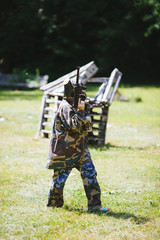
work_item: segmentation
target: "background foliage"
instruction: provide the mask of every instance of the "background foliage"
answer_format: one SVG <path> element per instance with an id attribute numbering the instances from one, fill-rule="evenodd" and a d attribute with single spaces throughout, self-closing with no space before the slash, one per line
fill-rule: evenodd
<path id="1" fill-rule="evenodd" d="M 0 72 L 11 72 L 16 69 L 26 70 L 33 73 L 37 67 L 41 74 L 48 74 L 52 80 L 76 68 L 77 65 L 83 65 L 92 60 L 94 60 L 99 69 L 98 76 L 108 76 L 115 67 L 119 68 L 124 74 L 123 82 L 130 83 L 158 83 L 158 61 L 160 50 L 160 0 L 133 0 L 129 1 L 125 0 L 92 0 L 92 2 L 83 0 L 66 0 L 31 0 L 25 1 L 23 0 L 1 1 L 0 24 L 0 40 L 1 44 L 0 53 Z"/>

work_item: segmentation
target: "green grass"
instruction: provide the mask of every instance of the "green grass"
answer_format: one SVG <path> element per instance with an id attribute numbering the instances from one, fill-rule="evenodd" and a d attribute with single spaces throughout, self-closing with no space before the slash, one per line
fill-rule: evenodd
<path id="1" fill-rule="evenodd" d="M 102 147 L 94 146 L 90 146 L 91 154 L 98 173 L 98 178 L 102 193 L 102 200 L 103 206 L 110 207 L 112 211 L 107 214 L 87 213 L 87 203 L 79 173 L 74 169 L 67 181 L 64 193 L 65 203 L 63 208 L 55 209 L 46 208 L 47 198 L 52 171 L 45 169 L 47 155 L 49 143 L 49 139 L 36 138 L 42 94 L 39 90 L 29 91 L 12 91 L 6 90 L 0 91 L 0 194 L 0 239 L 22 239 L 26 240 L 31 239 L 71 239 L 75 240 L 80 239 L 98 240 L 105 239 L 113 240 L 126 239 L 139 239 L 137 240 L 149 239 L 160 240 L 160 234 L 160 125 L 160 88 L 152 87 L 135 87 L 129 88 L 121 87 L 120 92 L 131 100 L 127 102 L 114 101 L 109 111 L 109 115 L 106 145 Z M 94 96 L 96 90 L 98 86 L 93 87 L 89 86 L 87 89 L 90 96 Z M 140 102 L 135 102 L 139 96 L 143 100 Z"/>

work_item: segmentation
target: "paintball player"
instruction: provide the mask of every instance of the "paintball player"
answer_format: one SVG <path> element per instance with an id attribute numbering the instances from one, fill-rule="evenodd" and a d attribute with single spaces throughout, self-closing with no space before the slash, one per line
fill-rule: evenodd
<path id="1" fill-rule="evenodd" d="M 75 101 L 74 103 L 76 89 L 75 85 L 68 79 L 64 83 L 64 97 L 60 105 L 58 110 L 54 121 L 50 143 L 49 151 L 46 168 L 50 169 L 54 169 L 54 172 L 48 196 L 48 200 L 47 207 L 62 207 L 64 203 L 63 196 L 63 191 L 65 183 L 68 177 L 71 172 L 72 168 L 76 168 L 80 172 L 84 187 L 85 192 L 88 200 L 88 211 L 97 211 L 106 212 L 110 210 L 107 208 L 103 208 L 101 204 L 100 194 L 101 195 L 100 187 L 96 178 L 97 174 L 88 149 L 86 143 L 87 130 L 90 128 L 91 124 L 90 116 L 87 115 L 85 111 L 85 98 L 86 96 L 84 92 L 83 87 L 79 84 L 78 103 L 77 109 L 75 106 Z"/>

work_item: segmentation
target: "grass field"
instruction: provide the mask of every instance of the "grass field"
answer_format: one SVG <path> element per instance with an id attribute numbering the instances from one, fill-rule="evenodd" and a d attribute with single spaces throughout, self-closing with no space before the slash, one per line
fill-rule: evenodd
<path id="1" fill-rule="evenodd" d="M 78 172 L 74 168 L 67 181 L 64 193 L 65 203 L 63 208 L 54 209 L 46 208 L 47 198 L 50 182 L 52 174 L 52 170 L 47 170 L 45 167 L 49 143 L 49 139 L 36 138 L 42 94 L 39 90 L 29 91 L 17 91 L 1 90 L 0 93 L 0 239 L 8 239 L 15 240 L 22 239 L 26 240 L 39 239 L 66 239 L 76 240 L 80 239 L 95 240 L 107 239 L 112 240 L 127 239 L 150 240 L 148 239 L 160 240 L 160 105 L 160 88 L 156 87 L 121 87 L 120 92 L 131 100 L 127 102 L 114 101 L 110 108 L 107 133 L 106 145 L 102 147 L 94 146 L 90 146 L 90 151 L 98 173 L 98 178 L 102 193 L 102 200 L 103 206 L 112 208 L 109 214 L 87 213 L 87 203 L 83 188 L 82 182 Z M 94 96 L 96 90 L 96 86 L 92 87 L 87 87 L 89 96 Z M 141 97 L 141 101 L 136 100 Z"/>

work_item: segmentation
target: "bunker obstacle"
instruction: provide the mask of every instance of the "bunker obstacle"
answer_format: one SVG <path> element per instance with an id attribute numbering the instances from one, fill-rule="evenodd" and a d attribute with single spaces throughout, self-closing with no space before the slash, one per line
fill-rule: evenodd
<path id="1" fill-rule="evenodd" d="M 98 72 L 98 68 L 93 61 L 85 65 L 80 68 L 80 74 L 79 81 L 85 85 L 87 83 L 102 83 L 95 97 L 92 99 L 88 97 L 87 99 L 89 115 L 90 113 L 92 120 L 92 132 L 89 132 L 88 139 L 89 143 L 91 144 L 104 145 L 106 141 L 106 134 L 108 118 L 109 108 L 113 101 L 114 97 L 119 85 L 122 75 L 122 73 L 116 68 L 111 72 L 110 77 L 92 77 Z M 44 92 L 41 105 L 37 136 L 41 136 L 48 139 L 51 135 L 51 131 L 54 121 L 55 116 L 58 109 L 59 105 L 62 100 L 64 93 L 64 88 L 63 83 L 65 79 L 70 78 L 71 81 L 75 83 L 76 79 L 77 69 L 61 77 L 54 81 L 42 86 L 40 89 Z"/>

